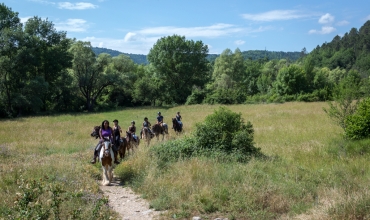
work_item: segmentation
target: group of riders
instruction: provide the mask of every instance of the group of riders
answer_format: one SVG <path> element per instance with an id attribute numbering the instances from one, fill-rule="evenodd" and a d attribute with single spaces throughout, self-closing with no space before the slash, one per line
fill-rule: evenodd
<path id="1" fill-rule="evenodd" d="M 114 161 L 115 165 L 120 163 L 117 158 L 118 153 L 117 152 L 121 143 L 121 136 L 122 130 L 118 123 L 118 119 L 113 120 L 114 124 L 113 128 L 109 126 L 109 120 L 104 120 L 99 130 L 99 136 L 100 140 L 94 151 L 94 156 L 91 161 L 92 165 L 96 163 L 96 159 L 99 155 L 103 142 L 107 139 L 112 143 L 113 148 L 112 148 L 115 156 Z M 138 142 L 138 138 L 136 134 L 136 130 L 135 121 L 131 121 L 131 124 L 128 128 L 127 132 L 131 134 L 135 142 Z M 146 116 L 142 125 L 143 126 L 140 133 L 140 138 L 142 138 L 142 132 L 144 128 L 147 128 L 151 137 L 155 136 L 151 130 L 151 124 Z M 157 121 L 157 125 L 158 123 L 161 127 L 163 123 L 164 118 L 161 114 L 161 112 L 158 112 Z M 179 111 L 175 117 L 181 127 L 183 126 L 182 122 L 182 118 Z"/>

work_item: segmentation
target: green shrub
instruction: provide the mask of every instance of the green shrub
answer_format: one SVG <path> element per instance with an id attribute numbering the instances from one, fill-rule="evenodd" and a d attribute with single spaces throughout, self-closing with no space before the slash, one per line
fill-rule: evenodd
<path id="1" fill-rule="evenodd" d="M 357 109 L 354 114 L 347 116 L 345 120 L 345 135 L 347 138 L 355 140 L 356 139 L 360 139 L 369 138 L 370 136 L 370 98 L 366 98 L 360 102 Z"/>
<path id="2" fill-rule="evenodd" d="M 253 127 L 250 122 L 244 123 L 240 113 L 235 113 L 230 110 L 223 107 L 221 107 L 212 114 L 207 116 L 204 122 L 197 124 L 195 131 L 191 136 L 171 141 L 155 146 L 151 150 L 152 154 L 156 156 L 161 162 L 170 162 L 186 158 L 201 156 L 212 157 L 221 161 L 227 161 L 234 160 L 242 162 L 247 160 L 251 155 L 255 155 L 259 153 L 260 149 L 254 147 L 254 141 L 253 143 L 254 133 Z"/>

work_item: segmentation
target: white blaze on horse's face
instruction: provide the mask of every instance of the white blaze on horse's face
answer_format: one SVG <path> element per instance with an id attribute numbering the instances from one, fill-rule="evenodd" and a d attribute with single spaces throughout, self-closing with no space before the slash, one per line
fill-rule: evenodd
<path id="1" fill-rule="evenodd" d="M 111 145 L 110 141 L 104 141 L 104 157 L 108 157 L 110 154 L 110 143 Z"/>

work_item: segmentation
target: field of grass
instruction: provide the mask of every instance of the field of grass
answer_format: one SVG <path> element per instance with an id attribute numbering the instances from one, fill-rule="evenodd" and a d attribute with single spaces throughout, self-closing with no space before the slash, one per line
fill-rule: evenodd
<path id="1" fill-rule="evenodd" d="M 226 107 L 235 112 L 241 112 L 244 119 L 251 122 L 255 130 L 255 146 L 260 148 L 265 157 L 253 159 L 247 163 L 224 163 L 207 158 L 194 158 L 180 161 L 164 166 L 149 153 L 149 149 L 141 145 L 135 155 L 128 158 L 115 168 L 115 174 L 122 178 L 124 182 L 149 201 L 152 207 L 160 210 L 167 209 L 167 214 L 162 218 L 189 218 L 196 215 L 211 219 L 215 217 L 225 217 L 232 219 L 370 219 L 370 193 L 368 187 L 370 176 L 370 166 L 368 149 L 370 142 L 349 143 L 342 140 L 340 127 L 332 123 L 323 110 L 327 103 L 285 103 L 283 104 L 235 105 Z M 12 120 L 4 120 L 0 122 L 0 219 L 16 218 L 27 219 L 31 216 L 45 216 L 51 218 L 58 216 L 62 219 L 85 219 L 117 217 L 105 204 L 106 199 L 101 196 L 98 185 L 101 177 L 101 167 L 89 164 L 97 141 L 89 136 L 94 125 L 99 125 L 105 119 L 112 121 L 116 118 L 125 130 L 133 119 L 140 128 L 144 117 L 148 117 L 150 122 L 154 123 L 157 111 L 161 111 L 168 123 L 178 110 L 183 118 L 185 133 L 181 136 L 176 136 L 171 130 L 169 139 L 180 138 L 184 135 L 190 135 L 196 124 L 220 106 L 214 105 L 194 105 L 169 108 L 135 108 L 103 113 L 21 118 Z M 154 139 L 151 144 L 161 144 Z"/>

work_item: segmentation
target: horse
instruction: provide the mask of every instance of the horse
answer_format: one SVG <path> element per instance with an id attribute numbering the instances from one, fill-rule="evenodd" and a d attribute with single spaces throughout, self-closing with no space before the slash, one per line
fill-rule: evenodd
<path id="1" fill-rule="evenodd" d="M 131 132 L 127 131 L 126 132 L 126 136 L 125 138 L 128 144 L 127 151 L 129 153 L 130 148 L 133 155 L 134 152 L 134 148 L 136 148 L 137 149 L 139 144 L 139 140 L 135 141 Z"/>
<path id="2" fill-rule="evenodd" d="M 113 175 L 112 169 L 113 167 L 113 162 L 114 154 L 112 149 L 112 145 L 109 139 L 104 139 L 104 142 L 102 143 L 102 147 L 100 151 L 99 158 L 100 159 L 103 171 L 103 185 L 110 185 L 111 181 L 112 183 Z"/>
<path id="3" fill-rule="evenodd" d="M 176 118 L 172 118 L 173 127 L 174 131 L 178 134 L 178 133 L 182 132 L 182 127 L 180 123 L 178 122 Z"/>
<path id="4" fill-rule="evenodd" d="M 122 137 L 118 140 L 120 144 L 118 147 L 117 153 L 119 154 L 121 160 L 123 160 L 125 156 L 126 150 L 128 150 L 129 146 L 129 144 L 126 139 L 127 138 L 122 138 Z"/>
<path id="5" fill-rule="evenodd" d="M 119 154 L 121 160 L 123 160 L 125 156 L 126 150 L 128 150 L 129 146 L 129 145 L 128 141 L 124 138 L 121 137 L 118 141 L 121 143 L 119 144 L 121 145 L 117 146 L 117 154 Z M 99 131 L 101 127 L 102 126 L 94 126 L 93 131 L 92 130 L 91 136 L 96 138 L 97 140 L 99 137 Z"/>
<path id="6" fill-rule="evenodd" d="M 145 142 L 147 147 L 148 146 L 150 145 L 150 141 L 152 137 L 152 136 L 149 131 L 149 128 L 145 127 L 144 127 L 141 132 L 141 137 Z"/>
<path id="7" fill-rule="evenodd" d="M 168 127 L 166 123 L 162 123 L 162 127 L 160 124 L 155 124 L 152 126 L 152 130 L 155 135 L 157 138 L 158 141 L 159 139 L 159 135 L 162 134 L 162 142 L 164 139 L 165 134 L 169 135 L 168 134 Z"/>
<path id="8" fill-rule="evenodd" d="M 91 136 L 96 138 L 97 140 L 99 137 L 99 131 L 101 127 L 102 126 L 94 126 L 93 130 L 91 134 Z"/>

